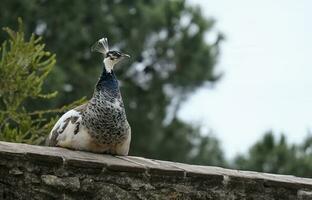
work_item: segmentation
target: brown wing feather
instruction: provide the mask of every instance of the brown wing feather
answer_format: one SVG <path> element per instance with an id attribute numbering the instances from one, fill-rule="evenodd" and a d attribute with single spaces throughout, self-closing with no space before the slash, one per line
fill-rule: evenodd
<path id="1" fill-rule="evenodd" d="M 73 109 L 80 113 L 84 112 L 85 111 L 87 107 L 87 103 L 83 104 Z"/>

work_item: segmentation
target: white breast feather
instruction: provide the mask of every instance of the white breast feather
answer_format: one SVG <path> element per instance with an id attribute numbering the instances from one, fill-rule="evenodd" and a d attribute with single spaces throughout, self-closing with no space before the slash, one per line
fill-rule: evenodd
<path id="1" fill-rule="evenodd" d="M 58 128 L 57 132 L 61 131 L 64 127 L 66 119 L 70 118 L 71 117 L 80 117 L 80 116 L 79 112 L 78 112 L 74 110 L 69 110 L 69 111 L 62 115 L 62 116 L 57 122 L 54 126 L 50 133 L 49 138 L 50 140 L 52 136 L 52 133 L 56 130 L 54 129 Z"/>
<path id="2" fill-rule="evenodd" d="M 74 110 L 69 110 L 71 111 L 66 112 L 58 121 L 53 128 L 49 136 L 51 140 L 52 135 L 56 128 L 58 128 L 56 132 L 60 133 L 57 138 L 57 146 L 72 148 L 83 150 L 86 149 L 89 142 L 91 138 L 88 133 L 87 129 L 83 126 L 81 125 L 81 121 L 82 119 L 80 113 Z M 78 117 L 78 120 L 74 123 L 73 124 L 70 120 L 68 123 L 66 127 L 64 127 L 66 124 L 66 120 L 71 117 Z M 80 124 L 78 133 L 74 134 L 75 130 L 77 127 L 77 123 L 79 123 Z"/>

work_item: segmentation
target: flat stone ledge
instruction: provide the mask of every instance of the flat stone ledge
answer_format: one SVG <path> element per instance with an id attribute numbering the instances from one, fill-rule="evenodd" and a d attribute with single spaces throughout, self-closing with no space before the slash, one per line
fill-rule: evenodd
<path id="1" fill-rule="evenodd" d="M 312 199 L 312 179 L 302 178 L 289 175 L 280 175 L 228 169 L 217 167 L 203 166 L 156 160 L 132 156 L 116 156 L 69 150 L 62 148 L 38 146 L 5 142 L 0 142 L 0 198 L 12 196 L 16 199 L 22 199 L 36 191 L 40 191 L 38 198 L 54 199 L 71 197 L 75 199 L 85 198 L 82 194 L 87 197 L 98 198 L 91 195 L 101 195 L 100 191 L 115 191 L 106 194 L 111 198 L 102 199 L 164 199 L 168 195 L 173 195 L 171 199 L 277 199 Z M 14 184 L 28 184 L 29 190 L 22 190 L 17 194 L 13 192 Z"/>

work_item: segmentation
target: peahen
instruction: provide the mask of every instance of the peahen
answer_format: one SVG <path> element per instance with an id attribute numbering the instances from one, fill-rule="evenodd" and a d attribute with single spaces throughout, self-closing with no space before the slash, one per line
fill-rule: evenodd
<path id="1" fill-rule="evenodd" d="M 114 73 L 113 69 L 115 65 L 125 58 L 129 58 L 129 55 L 116 51 L 109 50 L 107 38 L 102 38 L 95 43 L 91 48 L 91 51 L 101 52 L 104 56 L 104 64 L 103 71 L 96 85 L 92 98 L 86 103 L 66 112 L 57 122 L 54 126 L 47 140 L 47 144 L 50 146 L 56 146 L 78 150 L 91 151 L 91 152 L 104 153 L 119 155 L 128 155 L 131 137 L 131 129 L 127 119 L 124 106 L 117 79 Z"/>

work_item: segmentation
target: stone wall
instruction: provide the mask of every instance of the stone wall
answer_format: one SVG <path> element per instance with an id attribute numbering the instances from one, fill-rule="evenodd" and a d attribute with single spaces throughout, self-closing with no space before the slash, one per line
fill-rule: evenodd
<path id="1" fill-rule="evenodd" d="M 312 179 L 308 179 L 291 176 L 232 170 L 215 167 L 190 165 L 179 163 L 155 160 L 129 156 L 125 157 L 96 154 L 69 150 L 60 148 L 34 146 L 30 145 L 0 142 L 0 199 L 46 199 L 76 199 L 96 199 L 101 200 L 118 199 L 122 200 L 127 199 L 209 199 L 218 200 L 251 199 L 274 200 L 272 199 L 291 200 L 298 199 L 305 200 L 312 199 Z"/>

